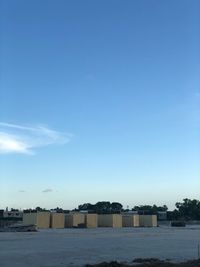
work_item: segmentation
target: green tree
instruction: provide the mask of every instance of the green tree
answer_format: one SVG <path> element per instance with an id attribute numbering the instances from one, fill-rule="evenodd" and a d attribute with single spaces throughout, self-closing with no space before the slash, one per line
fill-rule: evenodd
<path id="1" fill-rule="evenodd" d="M 114 213 L 120 213 L 121 212 L 123 207 L 121 203 L 116 202 L 112 202 L 114 203 L 111 203 L 111 212 Z"/>
<path id="2" fill-rule="evenodd" d="M 181 202 L 177 202 L 176 205 L 177 210 L 179 214 L 179 217 L 188 220 L 200 220 L 200 201 L 196 199 L 190 200 L 192 199 L 185 198 L 181 204 Z"/>

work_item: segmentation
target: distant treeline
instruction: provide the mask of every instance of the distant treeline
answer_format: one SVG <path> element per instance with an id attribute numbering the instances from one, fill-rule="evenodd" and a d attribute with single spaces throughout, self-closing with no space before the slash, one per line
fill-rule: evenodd
<path id="1" fill-rule="evenodd" d="M 134 206 L 133 208 L 129 209 L 123 209 L 123 207 L 121 203 L 117 202 L 113 202 L 105 201 L 97 202 L 96 204 L 86 203 L 79 205 L 77 209 L 71 210 L 73 211 L 87 212 L 91 213 L 104 214 L 118 213 L 125 212 L 132 212 L 130 211 L 136 212 L 139 214 L 157 214 L 161 212 L 166 212 L 168 221 L 169 220 L 200 220 L 200 201 L 196 199 L 190 200 L 192 199 L 185 198 L 187 199 L 183 199 L 183 202 L 178 202 L 175 204 L 176 208 L 172 211 L 168 211 L 168 207 L 166 205 L 160 206 L 155 205 L 151 206 L 152 205 L 146 205 Z M 34 208 L 36 209 L 32 209 L 24 210 L 24 212 L 47 211 L 49 211 L 48 210 L 38 207 Z M 64 210 L 61 208 L 57 207 L 57 208 L 51 210 L 58 212 L 65 213 L 69 213 L 70 211 L 70 210 Z"/>
<path id="2" fill-rule="evenodd" d="M 159 210 L 160 211 L 167 211 L 167 209 L 168 209 L 166 205 L 162 206 L 158 206 L 154 205 L 153 206 L 147 205 L 138 206 L 134 206 L 131 210 L 127 208 L 128 209 L 123 209 L 122 203 L 114 202 L 111 203 L 107 201 L 102 201 L 104 202 L 98 202 L 95 204 L 86 203 L 81 205 L 79 205 L 77 210 L 81 211 L 85 211 L 94 212 L 98 214 L 106 214 L 117 213 L 133 211 L 140 214 L 157 214 Z"/>

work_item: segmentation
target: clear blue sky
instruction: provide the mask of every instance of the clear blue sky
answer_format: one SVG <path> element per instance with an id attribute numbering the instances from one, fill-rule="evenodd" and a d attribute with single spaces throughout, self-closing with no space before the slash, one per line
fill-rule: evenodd
<path id="1" fill-rule="evenodd" d="M 121 202 L 125 207 L 148 203 L 160 205 L 167 204 L 171 209 L 176 201 L 180 201 L 185 197 L 200 199 L 200 21 L 200 1 L 171 0 L 167 1 L 143 0 L 102 0 L 94 1 L 36 0 L 26 1 L 2 0 L 0 4 L 0 182 L 0 208 L 11 207 L 25 208 L 39 206 L 48 208 L 53 207 L 73 208 L 82 203 L 88 202 L 93 203 L 104 200 Z"/>

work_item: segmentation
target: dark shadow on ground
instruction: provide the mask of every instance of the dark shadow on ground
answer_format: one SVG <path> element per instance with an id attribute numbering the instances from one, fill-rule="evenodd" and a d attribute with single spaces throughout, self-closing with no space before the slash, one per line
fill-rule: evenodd
<path id="1" fill-rule="evenodd" d="M 107 262 L 103 262 L 98 264 L 86 264 L 85 267 L 200 267 L 200 258 L 199 260 L 195 260 L 179 263 L 174 263 L 167 260 L 165 261 L 157 259 L 151 258 L 147 259 L 143 259 L 137 258 L 139 259 L 135 259 L 130 263 L 120 263 L 116 261 Z"/>

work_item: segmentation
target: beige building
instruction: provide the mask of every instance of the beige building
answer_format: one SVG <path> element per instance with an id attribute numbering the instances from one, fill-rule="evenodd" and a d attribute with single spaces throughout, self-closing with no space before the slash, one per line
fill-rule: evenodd
<path id="1" fill-rule="evenodd" d="M 122 215 L 120 214 L 100 214 L 102 215 L 98 215 L 98 226 L 101 227 L 109 227 L 118 228 L 122 227 Z"/>
<path id="2" fill-rule="evenodd" d="M 140 227 L 157 227 L 157 215 L 139 215 L 139 223 Z"/>
<path id="3" fill-rule="evenodd" d="M 13 210 L 15 211 L 11 210 L 12 211 L 5 210 L 7 211 L 3 211 L 3 217 L 6 218 L 19 218 L 19 219 L 23 217 L 23 212 L 21 211 Z"/>
<path id="4" fill-rule="evenodd" d="M 69 213 L 71 214 L 66 214 L 65 217 L 65 227 L 67 228 L 76 227 L 80 227 L 84 225 L 85 223 L 85 214 L 79 213 Z"/>
<path id="5" fill-rule="evenodd" d="M 98 227 L 98 215 L 96 214 L 85 214 L 85 227 L 88 228 L 94 228 Z"/>
<path id="6" fill-rule="evenodd" d="M 23 224 L 26 225 L 31 224 L 35 225 L 39 228 L 49 228 L 50 226 L 50 212 L 37 212 L 33 213 L 23 213 Z"/>
<path id="7" fill-rule="evenodd" d="M 125 227 L 139 227 L 139 215 L 137 214 L 123 214 L 122 217 L 122 226 Z"/>
<path id="8" fill-rule="evenodd" d="M 65 226 L 65 215 L 62 213 L 53 213 L 55 212 L 51 213 L 50 220 L 50 227 L 53 228 L 64 228 Z"/>

